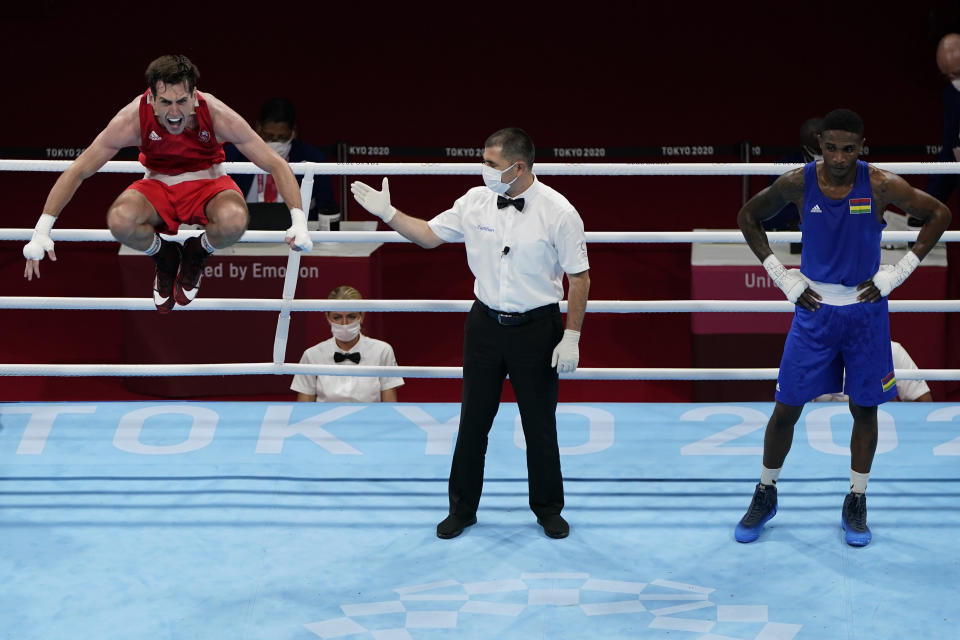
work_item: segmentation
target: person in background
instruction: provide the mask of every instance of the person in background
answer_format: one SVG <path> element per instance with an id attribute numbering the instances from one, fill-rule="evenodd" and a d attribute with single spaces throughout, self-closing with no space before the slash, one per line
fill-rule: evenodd
<path id="1" fill-rule="evenodd" d="M 932 402 L 932 397 L 928 384 L 923 380 L 898 380 L 896 385 L 898 398 L 902 401 Z M 915 370 L 919 369 L 906 350 L 899 342 L 891 341 L 891 347 L 894 369 L 910 369 Z M 849 396 L 841 391 L 832 393 L 826 393 L 815 398 L 814 402 L 849 402 Z"/>
<path id="2" fill-rule="evenodd" d="M 805 164 L 812 161 L 822 159 L 822 154 L 819 139 L 823 124 L 823 118 L 816 117 L 806 120 L 800 127 L 800 147 L 775 161 L 775 162 L 792 164 L 797 163 Z M 799 229 L 800 217 L 795 203 L 788 203 L 779 211 L 762 223 L 765 230 L 770 231 L 795 231 Z M 777 177 L 771 176 L 770 185 Z"/>
<path id="3" fill-rule="evenodd" d="M 941 38 L 936 49 L 936 64 L 947 84 L 942 88 L 941 137 L 940 149 L 935 159 L 938 162 L 960 162 L 960 33 L 948 33 Z M 936 199 L 949 204 L 951 198 L 960 183 L 960 175 L 953 173 L 928 175 L 926 191 Z M 960 243 L 946 243 L 947 267 L 947 299 L 960 298 Z M 946 314 L 946 366 L 955 366 L 960 359 L 960 317 L 956 314 Z M 944 384 L 946 393 L 951 394 L 960 389 L 960 382 L 949 381 Z M 920 227 L 924 223 L 911 215 L 908 219 L 908 227 Z"/>
<path id="4" fill-rule="evenodd" d="M 951 33 L 944 36 L 939 42 L 936 53 L 936 63 L 941 73 L 948 83 L 942 90 L 942 129 L 941 148 L 936 158 L 937 162 L 960 162 L 960 34 Z M 926 189 L 929 194 L 942 202 L 947 202 L 959 183 L 957 173 L 937 175 L 930 175 Z M 920 226 L 922 221 L 911 217 L 911 226 Z"/>
<path id="5" fill-rule="evenodd" d="M 327 154 L 300 139 L 295 108 L 291 101 L 282 97 L 273 97 L 263 103 L 254 130 L 268 145 L 289 163 L 304 162 L 328 162 Z M 236 174 L 232 176 L 247 202 L 283 202 L 282 195 L 278 191 L 271 175 L 263 174 Z M 315 220 L 319 214 L 330 215 L 339 213 L 339 207 L 334 198 L 330 176 L 315 175 L 311 200 L 307 205 L 308 219 Z M 247 162 L 247 158 L 234 145 L 225 145 L 226 162 Z M 303 175 L 296 175 L 298 183 L 302 182 Z"/>
<path id="6" fill-rule="evenodd" d="M 365 313 L 354 312 L 330 311 L 325 313 L 331 327 L 332 337 L 306 350 L 300 360 L 300 364 L 316 364 L 354 366 L 361 364 L 373 366 L 398 366 L 392 347 L 388 343 L 363 335 L 360 330 Z M 398 388 L 405 383 L 401 377 L 336 376 L 324 375 L 295 375 L 290 389 L 298 393 L 297 401 L 305 402 L 396 402 L 398 398 Z M 329 299 L 361 300 L 362 296 L 356 288 L 342 284 L 329 293 Z"/>

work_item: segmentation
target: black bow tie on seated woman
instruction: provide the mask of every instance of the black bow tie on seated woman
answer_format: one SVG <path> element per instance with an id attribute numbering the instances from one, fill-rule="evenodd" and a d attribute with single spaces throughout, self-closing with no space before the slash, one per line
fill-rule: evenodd
<path id="1" fill-rule="evenodd" d="M 514 206 L 518 211 L 522 211 L 524 207 L 524 199 L 522 198 L 510 199 L 502 196 L 498 196 L 497 201 L 497 205 L 498 209 L 502 209 L 508 206 Z"/>
<path id="2" fill-rule="evenodd" d="M 359 364 L 362 355 L 358 352 L 344 353 L 339 352 L 335 352 L 333 355 L 335 363 L 339 363 L 342 362 L 346 359 L 352 360 L 355 364 Z"/>

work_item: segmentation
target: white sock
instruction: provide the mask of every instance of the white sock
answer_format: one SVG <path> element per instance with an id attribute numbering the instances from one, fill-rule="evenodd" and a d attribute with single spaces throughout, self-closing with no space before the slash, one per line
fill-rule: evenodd
<path id="1" fill-rule="evenodd" d="M 770 486 L 775 485 L 781 472 L 781 468 L 773 469 L 769 469 L 762 465 L 761 468 L 761 475 L 760 484 Z"/>
<path id="2" fill-rule="evenodd" d="M 153 241 L 150 247 L 146 250 L 144 252 L 146 255 L 151 256 L 155 255 L 160 249 L 162 245 L 160 236 L 155 233 Z"/>
<path id="3" fill-rule="evenodd" d="M 211 254 L 216 250 L 210 243 L 205 232 L 200 237 L 202 247 L 209 253 Z"/>
<path id="4" fill-rule="evenodd" d="M 864 494 L 866 490 L 870 473 L 862 474 L 851 469 L 850 473 L 851 491 L 860 494 Z"/>

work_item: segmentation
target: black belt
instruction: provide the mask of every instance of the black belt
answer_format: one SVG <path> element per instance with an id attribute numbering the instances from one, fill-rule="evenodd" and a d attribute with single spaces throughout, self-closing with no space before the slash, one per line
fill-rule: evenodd
<path id="1" fill-rule="evenodd" d="M 478 306 L 489 316 L 495 320 L 500 324 L 506 326 L 514 326 L 521 325 L 536 318 L 548 315 L 554 312 L 559 313 L 559 303 L 554 303 L 535 308 L 522 313 L 510 312 L 503 312 L 489 307 L 477 299 Z"/>

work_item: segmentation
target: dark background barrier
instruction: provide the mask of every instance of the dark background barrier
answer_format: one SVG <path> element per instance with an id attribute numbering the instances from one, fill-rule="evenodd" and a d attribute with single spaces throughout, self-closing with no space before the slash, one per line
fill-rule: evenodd
<path id="1" fill-rule="evenodd" d="M 4 10 L 0 20 L 0 50 L 5 54 L 4 99 L 0 101 L 0 157 L 70 157 L 89 143 L 118 109 L 143 91 L 143 69 L 158 54 L 185 52 L 201 68 L 200 90 L 215 94 L 252 122 L 264 98 L 285 94 L 298 107 L 302 138 L 320 147 L 346 142 L 355 161 L 464 161 L 459 149 L 477 149 L 489 133 L 508 124 L 524 127 L 538 144 L 540 161 L 737 161 L 743 141 L 760 147 L 759 161 L 773 161 L 780 150 L 795 146 L 800 122 L 839 106 L 856 109 L 865 119 L 871 160 L 930 160 L 940 140 L 940 80 L 934 61 L 935 43 L 944 32 L 960 29 L 955 3 L 935 1 L 866 8 L 821 2 L 779 6 L 771 3 L 707 4 L 674 8 L 630 2 L 526 4 L 378 3 L 218 9 L 48 1 Z M 743 192 L 740 177 L 547 177 L 579 210 L 589 231 L 631 231 L 733 228 Z M 3 311 L 1 362 L 124 362 L 122 313 Z M 690 315 L 590 315 L 583 330 L 581 367 L 682 367 L 691 365 Z M 590 247 L 593 299 L 684 299 L 690 297 L 690 248 L 685 245 L 594 245 Z M 43 262 L 40 282 L 24 283 L 19 243 L 0 243 L 2 295 L 122 295 L 116 244 L 58 243 L 58 263 Z M 472 282 L 460 244 L 426 251 L 410 245 L 388 245 L 380 250 L 383 298 L 470 298 Z M 463 317 L 457 314 L 403 313 L 379 318 L 380 337 L 394 344 L 401 365 L 459 365 Z M 0 379 L 0 399 L 126 398 L 132 395 L 117 379 Z M 469 177 L 394 176 L 391 181 L 394 204 L 412 215 L 432 217 L 479 180 Z M 570 382 L 562 384 L 562 400 L 689 400 L 690 384 L 682 382 Z M 5 227 L 33 227 L 55 174 L 1 173 Z M 101 174 L 88 179 L 64 213 L 58 228 L 103 228 L 106 208 L 132 177 Z M 408 380 L 402 400 L 456 400 L 460 381 Z M 180 340 L 231 340 L 232 314 L 197 314 L 198 332 Z M 350 220 L 371 219 L 353 203 L 347 202 Z M 753 177 L 749 192 L 760 190 L 769 179 Z M 897 335 L 906 347 L 923 336 Z M 241 361 L 249 339 L 235 343 Z M 327 337 L 317 334 L 291 353 Z"/>

